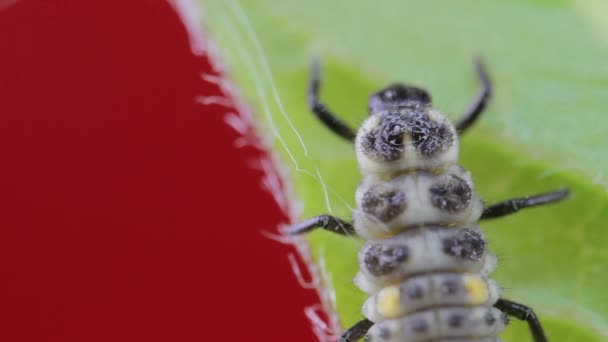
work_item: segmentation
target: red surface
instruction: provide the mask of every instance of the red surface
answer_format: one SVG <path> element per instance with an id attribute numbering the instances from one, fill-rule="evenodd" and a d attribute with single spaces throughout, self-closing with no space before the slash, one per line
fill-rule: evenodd
<path id="1" fill-rule="evenodd" d="M 283 219 L 272 198 L 259 187 L 261 173 L 248 167 L 248 160 L 256 156 L 256 151 L 232 148 L 236 134 L 223 123 L 224 107 L 195 105 L 193 99 L 196 95 L 217 93 L 218 89 L 200 80 L 199 73 L 209 68 L 208 60 L 191 55 L 185 30 L 170 5 L 159 1 L 79 1 L 22 0 L 0 14 L 0 288 L 0 341 L 315 341 L 302 309 L 315 301 L 313 292 L 301 290 L 287 264 L 287 248 L 263 237 L 259 230 L 271 228 Z"/>

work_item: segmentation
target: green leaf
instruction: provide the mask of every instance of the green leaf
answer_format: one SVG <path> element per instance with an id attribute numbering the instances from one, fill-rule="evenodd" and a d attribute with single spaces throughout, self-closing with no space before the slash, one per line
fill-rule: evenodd
<path id="1" fill-rule="evenodd" d="M 606 341 L 608 334 L 608 271 L 608 199 L 606 195 L 608 163 L 608 37 L 608 4 L 604 1 L 479 1 L 468 0 L 452 1 L 282 1 L 262 0 L 238 3 L 233 0 L 207 0 L 202 6 L 207 28 L 219 46 L 232 77 L 257 115 L 289 168 L 296 194 L 303 204 L 302 218 L 328 212 L 349 219 L 359 176 L 352 146 L 329 133 L 308 111 L 305 98 L 309 61 L 318 55 L 324 64 L 322 99 L 354 127 L 367 117 L 367 99 L 370 93 L 396 80 L 425 87 L 432 93 L 435 106 L 455 121 L 479 89 L 471 67 L 474 55 L 483 55 L 495 85 L 495 95 L 480 122 L 461 141 L 461 163 L 472 172 L 478 192 L 489 202 L 567 186 L 573 190 L 570 200 L 556 205 L 527 210 L 516 215 L 483 224 L 493 250 L 501 259 L 494 278 L 506 288 L 503 296 L 532 306 L 539 315 L 552 341 Z M 337 310 L 345 328 L 361 318 L 360 308 L 365 296 L 351 283 L 357 269 L 356 252 L 362 242 L 317 231 L 309 236 L 314 259 L 323 263 L 336 294 Z M 503 336 L 505 341 L 531 341 L 525 323 L 514 322 Z M 273 83 L 284 108 L 284 114 L 274 96 Z M 327 202 L 320 174 L 330 193 Z"/>

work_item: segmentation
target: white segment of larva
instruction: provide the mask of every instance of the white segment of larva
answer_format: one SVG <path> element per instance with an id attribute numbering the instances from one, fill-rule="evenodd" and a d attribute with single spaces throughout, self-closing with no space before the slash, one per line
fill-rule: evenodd
<path id="1" fill-rule="evenodd" d="M 355 278 L 355 283 L 359 288 L 367 293 L 373 293 L 386 286 L 421 273 L 440 272 L 458 272 L 475 273 L 485 276 L 492 272 L 496 264 L 496 257 L 487 251 L 487 243 L 481 230 L 475 226 L 469 227 L 433 227 L 425 226 L 403 232 L 390 238 L 366 241 L 359 251 L 359 272 Z"/>
<path id="2" fill-rule="evenodd" d="M 422 171 L 405 173 L 387 180 L 371 175 L 365 177 L 358 187 L 356 194 L 357 208 L 353 214 L 353 224 L 358 235 L 366 239 L 375 239 L 390 236 L 417 225 L 421 225 L 430 223 L 452 225 L 475 223 L 482 214 L 484 203 L 474 191 L 473 183 L 469 173 L 459 166 L 454 165 L 446 169 L 444 173 L 438 175 Z"/>
<path id="3" fill-rule="evenodd" d="M 471 306 L 492 304 L 496 302 L 501 291 L 500 287 L 493 281 L 475 273 L 464 273 L 447 272 L 443 273 L 431 273 L 410 277 L 398 284 L 386 286 L 374 294 L 365 302 L 362 310 L 365 317 L 373 321 L 380 321 L 400 317 L 424 308 L 447 306 Z"/>
<path id="4" fill-rule="evenodd" d="M 444 307 L 434 308 L 410 314 L 397 319 L 385 320 L 374 325 L 369 331 L 367 336 L 368 341 L 373 342 L 379 341 L 386 342 L 417 342 L 436 341 L 443 339 L 451 341 L 455 339 L 465 339 L 469 341 L 494 341 L 497 335 L 503 331 L 508 321 L 505 315 L 499 310 L 490 306 L 477 306 L 475 307 Z"/>

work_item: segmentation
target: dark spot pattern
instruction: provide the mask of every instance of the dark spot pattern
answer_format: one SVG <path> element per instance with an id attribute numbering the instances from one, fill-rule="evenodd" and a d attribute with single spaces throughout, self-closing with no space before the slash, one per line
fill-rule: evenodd
<path id="1" fill-rule="evenodd" d="M 448 319 L 448 325 L 452 328 L 461 328 L 466 320 L 465 316 L 461 313 L 453 313 Z"/>
<path id="2" fill-rule="evenodd" d="M 363 260 L 366 269 L 375 276 L 379 277 L 390 273 L 399 267 L 400 264 L 407 260 L 409 253 L 408 247 L 404 245 L 390 246 L 385 246 L 381 244 L 377 244 L 372 246 L 365 252 Z"/>
<path id="3" fill-rule="evenodd" d="M 442 240 L 443 249 L 444 253 L 464 259 L 472 261 L 477 261 L 481 259 L 486 249 L 486 242 L 480 234 L 470 229 L 461 229 L 457 235 Z"/>
<path id="4" fill-rule="evenodd" d="M 402 191 L 396 191 L 378 192 L 376 187 L 373 187 L 365 193 L 362 200 L 362 208 L 364 212 L 373 216 L 379 219 L 383 222 L 389 222 L 403 212 L 406 206 L 405 195 Z"/>
<path id="5" fill-rule="evenodd" d="M 389 328 L 383 325 L 379 327 L 379 337 L 385 340 L 386 340 L 390 339 L 391 335 L 391 332 Z"/>
<path id="6" fill-rule="evenodd" d="M 412 317 L 411 324 L 411 329 L 416 333 L 422 334 L 428 331 L 429 327 L 428 323 L 424 317 Z"/>
<path id="7" fill-rule="evenodd" d="M 408 285 L 405 290 L 406 295 L 409 299 L 414 300 L 421 299 L 424 295 L 424 291 L 423 287 L 418 284 L 414 283 L 415 284 Z"/>
<path id="8" fill-rule="evenodd" d="M 446 279 L 441 283 L 440 288 L 441 293 L 445 295 L 454 295 L 458 293 L 461 288 L 460 283 L 455 277 L 449 277 L 451 278 Z"/>
<path id="9" fill-rule="evenodd" d="M 399 159 L 405 150 L 403 141 L 406 134 L 410 136 L 414 147 L 422 156 L 430 157 L 447 148 L 453 144 L 454 137 L 449 125 L 432 121 L 427 114 L 427 108 L 407 107 L 402 106 L 388 109 L 382 112 L 379 125 L 366 134 L 363 140 L 362 145 L 363 151 L 375 158 L 391 161 Z"/>
<path id="10" fill-rule="evenodd" d="M 496 319 L 493 314 L 490 310 L 486 312 L 484 319 L 485 319 L 485 323 L 489 326 L 493 326 L 495 324 L 496 320 Z"/>
<path id="11" fill-rule="evenodd" d="M 424 156 L 428 157 L 432 156 L 448 147 L 452 145 L 454 137 L 448 125 L 431 121 L 426 113 L 416 111 L 407 116 L 407 126 L 410 130 L 409 132 L 411 135 L 414 147 Z"/>
<path id="12" fill-rule="evenodd" d="M 380 158 L 387 161 L 393 161 L 399 159 L 404 151 L 403 137 L 406 131 L 404 122 L 401 116 L 396 114 L 394 115 L 387 115 L 381 120 L 380 125 L 368 133 L 363 141 L 362 148 L 369 154 L 370 154 L 376 158 Z"/>
<path id="13" fill-rule="evenodd" d="M 455 175 L 448 175 L 442 178 L 443 179 L 430 188 L 431 199 L 431 203 L 437 208 L 451 213 L 455 213 L 464 210 L 469 204 L 472 198 L 472 190 L 465 180 Z"/>

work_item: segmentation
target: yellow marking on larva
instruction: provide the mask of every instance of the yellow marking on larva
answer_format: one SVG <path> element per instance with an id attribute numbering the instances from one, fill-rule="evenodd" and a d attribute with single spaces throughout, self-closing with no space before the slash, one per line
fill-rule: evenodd
<path id="1" fill-rule="evenodd" d="M 379 313 L 383 316 L 387 318 L 391 318 L 398 317 L 401 311 L 400 308 L 400 292 L 398 286 L 390 286 L 381 290 L 377 295 L 377 309 Z"/>
<path id="2" fill-rule="evenodd" d="M 464 275 L 464 285 L 466 289 L 472 304 L 480 304 L 484 303 L 488 300 L 489 296 L 489 292 L 487 283 L 479 276 L 475 275 Z"/>

